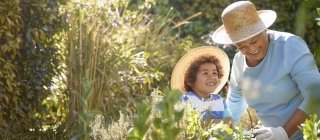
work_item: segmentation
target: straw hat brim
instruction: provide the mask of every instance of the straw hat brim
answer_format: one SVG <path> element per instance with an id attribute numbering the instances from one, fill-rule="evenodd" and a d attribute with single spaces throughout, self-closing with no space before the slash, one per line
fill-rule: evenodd
<path id="1" fill-rule="evenodd" d="M 253 33 L 250 36 L 244 37 L 239 40 L 233 41 L 230 38 L 225 29 L 224 25 L 220 26 L 212 35 L 212 40 L 217 43 L 220 44 L 232 44 L 240 42 L 248 39 L 260 33 L 268 28 L 275 22 L 277 15 L 275 11 L 269 10 L 261 10 L 257 11 L 260 18 L 264 24 L 264 26 L 262 26 L 256 27 L 260 29 L 252 29 L 258 31 Z"/>
<path id="2" fill-rule="evenodd" d="M 198 58 L 204 55 L 208 55 L 208 56 L 212 55 L 216 57 L 219 61 L 222 67 L 223 75 L 220 80 L 220 83 L 214 91 L 213 94 L 215 94 L 219 92 L 223 87 L 228 80 L 230 69 L 230 63 L 229 59 L 227 55 L 223 50 L 218 47 L 212 46 L 203 46 L 194 49 L 190 51 L 181 58 L 176 64 L 173 70 L 171 77 L 171 89 L 177 89 L 181 91 L 183 93 L 187 92 L 184 88 L 184 82 L 185 74 L 192 63 Z"/>

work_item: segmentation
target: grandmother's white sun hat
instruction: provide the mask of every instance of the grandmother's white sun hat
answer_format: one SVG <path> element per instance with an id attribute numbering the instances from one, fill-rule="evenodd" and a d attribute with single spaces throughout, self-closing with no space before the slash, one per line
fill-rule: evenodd
<path id="1" fill-rule="evenodd" d="M 213 93 L 218 93 L 223 87 L 228 80 L 230 69 L 230 63 L 229 59 L 227 55 L 223 50 L 218 47 L 214 46 L 203 46 L 193 49 L 183 56 L 176 64 L 173 70 L 171 77 L 171 89 L 177 89 L 184 93 L 187 91 L 184 88 L 184 81 L 185 75 L 188 69 L 193 62 L 197 59 L 202 56 L 215 56 L 218 60 L 219 61 L 222 68 L 223 74 L 224 75 L 220 78 L 220 82 L 216 89 L 215 89 Z"/>
<path id="2" fill-rule="evenodd" d="M 225 8 L 221 16 L 223 23 L 223 25 L 218 28 L 212 35 L 212 40 L 217 43 L 222 44 L 232 44 L 240 42 L 248 39 L 260 33 L 268 28 L 273 24 L 276 19 L 277 15 L 275 11 L 269 10 L 261 10 L 257 11 L 255 5 L 248 1 L 239 1 L 232 4 Z"/>

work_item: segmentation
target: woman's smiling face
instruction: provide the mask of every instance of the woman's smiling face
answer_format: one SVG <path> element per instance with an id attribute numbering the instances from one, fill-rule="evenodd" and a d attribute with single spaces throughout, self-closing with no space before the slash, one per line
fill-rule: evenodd
<path id="1" fill-rule="evenodd" d="M 242 54 L 243 53 L 246 57 L 246 59 L 248 66 L 255 66 L 259 64 L 266 54 L 268 49 L 269 42 L 268 37 L 268 33 L 265 31 L 264 31 L 259 34 L 251 38 L 241 42 L 237 43 L 236 42 L 236 46 Z"/>

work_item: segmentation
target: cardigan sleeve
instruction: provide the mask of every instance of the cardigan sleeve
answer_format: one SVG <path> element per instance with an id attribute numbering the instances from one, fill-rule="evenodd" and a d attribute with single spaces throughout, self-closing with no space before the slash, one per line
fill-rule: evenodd
<path id="1" fill-rule="evenodd" d="M 315 63 L 313 55 L 310 52 L 307 45 L 300 37 L 296 36 L 293 37 L 289 38 L 289 39 L 286 44 L 290 46 L 290 52 L 290 56 L 293 56 L 292 57 L 288 63 L 292 66 L 291 68 L 290 75 L 293 81 L 295 81 L 298 87 L 304 98 L 304 99 L 300 105 L 299 108 L 300 109 L 306 113 L 309 114 L 312 112 L 308 112 L 309 96 L 312 94 L 318 94 L 318 97 L 320 93 L 319 91 L 315 91 L 313 87 L 320 87 L 320 75 Z"/>
<path id="2" fill-rule="evenodd" d="M 241 72 L 238 70 L 240 70 L 238 66 L 237 61 L 239 61 L 239 59 L 234 59 L 231 71 L 230 81 L 230 85 L 228 93 L 226 100 L 226 103 L 233 119 L 233 120 L 236 124 L 240 122 L 241 117 L 243 113 L 247 108 L 248 106 L 243 96 L 239 86 L 238 80 L 239 77 L 236 76 L 236 72 L 237 73 Z M 240 56 L 235 56 L 238 57 Z"/>

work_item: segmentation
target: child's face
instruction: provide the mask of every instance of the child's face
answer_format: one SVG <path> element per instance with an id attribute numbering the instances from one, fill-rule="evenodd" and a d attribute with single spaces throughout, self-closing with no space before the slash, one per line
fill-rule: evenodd
<path id="1" fill-rule="evenodd" d="M 216 89 L 219 83 L 219 81 L 218 72 L 215 64 L 211 63 L 207 63 L 200 65 L 200 66 L 196 76 L 196 80 L 194 84 L 192 86 L 193 91 L 199 96 L 205 98 L 209 98 L 211 93 Z"/>

